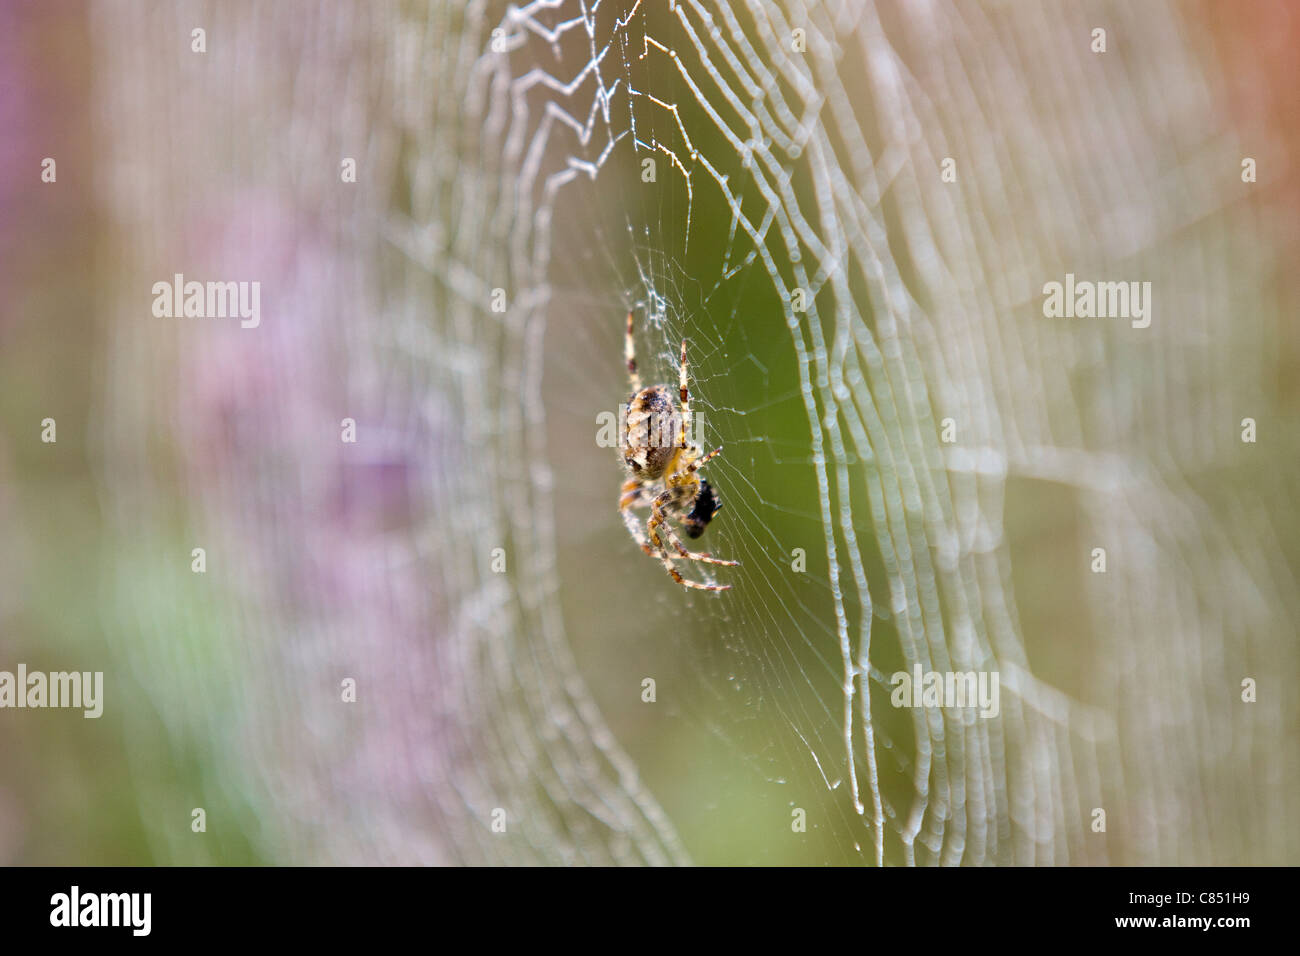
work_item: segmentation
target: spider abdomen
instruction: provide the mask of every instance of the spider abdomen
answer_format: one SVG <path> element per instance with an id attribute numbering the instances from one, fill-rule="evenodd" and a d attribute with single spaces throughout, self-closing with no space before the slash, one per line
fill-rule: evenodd
<path id="1" fill-rule="evenodd" d="M 666 385 L 657 385 L 645 388 L 633 395 L 628 404 L 625 427 L 621 449 L 624 461 L 632 474 L 643 479 L 659 479 L 665 472 L 678 449 L 681 418 L 672 393 Z"/>

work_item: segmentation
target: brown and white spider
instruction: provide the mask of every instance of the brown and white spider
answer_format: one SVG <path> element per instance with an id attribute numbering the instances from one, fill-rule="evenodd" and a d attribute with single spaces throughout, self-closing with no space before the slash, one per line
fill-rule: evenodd
<path id="1" fill-rule="evenodd" d="M 670 388 L 664 384 L 642 388 L 635 358 L 632 311 L 627 312 L 625 355 L 631 390 L 621 441 L 621 455 L 631 477 L 623 484 L 619 507 L 629 533 L 648 556 L 658 557 L 669 575 L 681 586 L 710 591 L 726 591 L 731 585 L 708 584 L 683 578 L 672 562 L 680 559 L 733 567 L 740 562 L 713 558 L 707 553 L 689 551 L 680 541 L 667 519 L 677 519 L 691 539 L 698 538 L 721 507 L 721 500 L 708 482 L 697 474 L 699 469 L 722 452 L 721 447 L 703 455 L 699 447 L 686 442 L 691 420 L 687 375 L 686 339 L 681 344 L 679 387 L 680 406 L 674 405 Z M 643 533 L 632 509 L 648 506 L 652 510 Z M 677 551 L 670 555 L 664 539 Z"/>

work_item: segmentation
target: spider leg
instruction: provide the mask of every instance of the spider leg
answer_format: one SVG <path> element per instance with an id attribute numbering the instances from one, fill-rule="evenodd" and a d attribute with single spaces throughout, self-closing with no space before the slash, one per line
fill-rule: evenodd
<path id="1" fill-rule="evenodd" d="M 637 368 L 633 332 L 633 311 L 629 310 L 627 314 L 625 337 L 625 356 L 627 370 L 632 389 L 632 394 L 635 395 L 642 390 L 642 385 Z"/>
<path id="2" fill-rule="evenodd" d="M 693 473 L 710 461 L 722 453 L 723 448 L 719 447 L 707 454 L 693 460 L 682 470 L 681 475 L 688 475 Z"/>
<path id="3" fill-rule="evenodd" d="M 622 486 L 619 506 L 621 510 L 630 507 L 636 507 L 645 496 L 644 487 L 638 479 L 630 478 Z"/>
<path id="4" fill-rule="evenodd" d="M 687 371 L 688 367 L 687 352 L 687 342 L 684 337 L 681 344 L 679 372 L 680 426 L 677 447 L 686 448 L 686 437 L 691 428 L 691 418 Z"/>
<path id="5" fill-rule="evenodd" d="M 663 529 L 668 540 L 683 558 L 704 563 L 726 566 L 738 566 L 740 562 L 733 560 L 716 559 L 706 552 L 694 552 L 687 549 L 680 540 L 670 524 L 664 523 Z"/>
<path id="6" fill-rule="evenodd" d="M 650 539 L 660 552 L 659 557 L 667 573 L 679 584 L 685 587 L 709 591 L 722 591 L 730 589 L 730 585 L 707 584 L 683 578 L 673 565 L 657 529 L 662 525 L 669 536 L 673 533 L 665 523 L 667 518 L 662 506 L 672 498 L 674 492 L 670 489 L 657 496 L 651 504 L 652 514 L 647 524 L 647 529 Z"/>
<path id="7" fill-rule="evenodd" d="M 622 487 L 619 509 L 625 524 L 630 534 L 647 556 L 656 557 L 656 552 L 652 548 L 641 529 L 639 520 L 631 509 L 646 504 L 644 488 L 637 479 L 629 479 Z"/>
<path id="8" fill-rule="evenodd" d="M 670 524 L 664 523 L 663 526 L 666 537 L 680 555 L 684 558 L 705 563 L 727 566 L 738 566 L 741 562 L 714 558 L 707 552 L 696 552 L 688 550 L 681 541 Z M 710 460 L 721 452 L 720 448 L 693 462 L 680 472 L 668 478 L 667 483 L 671 490 L 691 483 L 696 479 L 689 478 L 703 462 Z M 667 491 L 657 499 L 665 502 L 671 498 L 673 492 Z"/>
<path id="9" fill-rule="evenodd" d="M 650 544 L 642 528 L 640 520 L 631 509 L 650 506 L 652 502 L 642 484 L 635 479 L 629 479 L 623 486 L 619 506 L 620 512 L 630 536 L 647 555 L 653 557 L 661 556 Z M 691 558 L 692 553 L 684 553 L 682 557 Z M 700 559 L 707 559 L 709 555 L 699 555 Z M 671 559 L 676 560 L 675 555 L 667 555 Z M 669 525 L 665 525 L 665 530 L 671 530 Z"/>

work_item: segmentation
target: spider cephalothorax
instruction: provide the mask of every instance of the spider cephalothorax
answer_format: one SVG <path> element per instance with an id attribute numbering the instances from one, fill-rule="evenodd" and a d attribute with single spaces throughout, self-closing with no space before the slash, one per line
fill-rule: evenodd
<path id="1" fill-rule="evenodd" d="M 621 456 L 631 476 L 624 484 L 619 506 L 629 532 L 647 555 L 659 558 L 670 576 L 682 586 L 713 591 L 727 590 L 731 585 L 708 584 L 684 579 L 671 562 L 682 559 L 730 567 L 738 563 L 687 550 L 667 521 L 677 519 L 690 539 L 699 538 L 722 504 L 715 490 L 697 473 L 701 467 L 721 453 L 721 447 L 707 454 L 686 441 L 691 422 L 687 372 L 686 340 L 681 343 L 678 402 L 674 403 L 671 389 L 665 385 L 642 387 L 636 364 L 633 335 L 633 312 L 627 314 L 625 356 L 631 389 L 621 441 Z M 643 533 L 631 509 L 648 506 L 652 510 Z M 668 544 L 676 553 L 669 553 Z"/>

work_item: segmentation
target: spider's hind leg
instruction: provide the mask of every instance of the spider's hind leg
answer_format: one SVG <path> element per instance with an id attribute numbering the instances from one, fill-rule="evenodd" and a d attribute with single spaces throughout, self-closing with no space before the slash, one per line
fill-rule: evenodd
<path id="1" fill-rule="evenodd" d="M 688 367 L 687 352 L 687 342 L 684 337 L 681 343 L 679 375 L 680 427 L 677 446 L 681 448 L 687 447 L 687 437 L 691 429 L 691 417 L 687 371 Z"/>
<path id="2" fill-rule="evenodd" d="M 627 370 L 633 396 L 642 391 L 642 384 L 639 376 L 635 354 L 635 348 L 633 330 L 634 313 L 630 309 L 627 314 L 625 336 L 625 357 Z"/>

